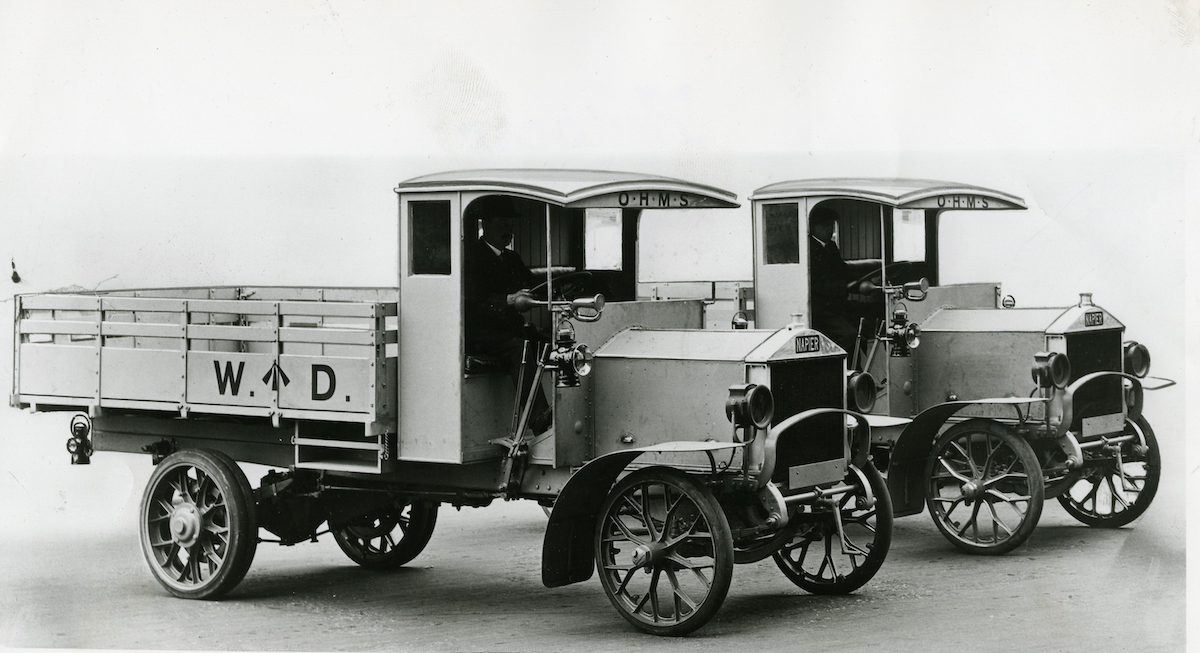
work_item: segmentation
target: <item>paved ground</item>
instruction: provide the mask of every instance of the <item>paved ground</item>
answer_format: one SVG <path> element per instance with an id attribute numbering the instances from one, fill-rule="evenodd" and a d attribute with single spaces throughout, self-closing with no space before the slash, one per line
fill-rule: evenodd
<path id="1" fill-rule="evenodd" d="M 545 517 L 534 503 L 498 503 L 486 509 L 442 510 L 430 547 L 408 567 L 389 573 L 369 573 L 351 564 L 327 535 L 318 543 L 285 548 L 262 544 L 247 579 L 224 600 L 213 603 L 170 598 L 152 579 L 138 549 L 135 530 L 136 498 L 150 468 L 144 458 L 106 453 L 90 467 L 71 470 L 83 488 L 89 482 L 127 488 L 130 498 L 117 507 L 97 497 L 77 496 L 42 519 L 6 520 L 0 543 L 0 645 L 9 647 L 232 650 L 595 651 L 730 649 L 754 650 L 861 651 L 884 647 L 889 653 L 955 651 L 982 653 L 990 651 L 1178 651 L 1184 649 L 1184 554 L 1181 495 L 1167 482 L 1164 496 L 1135 527 L 1106 532 L 1082 527 L 1052 502 L 1029 543 L 1005 557 L 981 558 L 960 554 L 940 536 L 926 515 L 898 520 L 891 554 L 877 577 L 852 597 L 817 597 L 790 585 L 770 561 L 735 568 L 733 588 L 720 614 L 707 626 L 684 640 L 651 638 L 630 628 L 609 605 L 597 580 L 550 590 L 540 584 L 539 566 Z"/>

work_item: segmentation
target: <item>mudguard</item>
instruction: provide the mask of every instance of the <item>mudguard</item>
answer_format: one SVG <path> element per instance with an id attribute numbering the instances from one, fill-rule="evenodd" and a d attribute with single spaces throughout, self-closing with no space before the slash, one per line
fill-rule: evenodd
<path id="1" fill-rule="evenodd" d="M 1084 386 L 1096 379 L 1112 376 L 1117 376 L 1132 382 L 1133 390 L 1133 402 L 1127 402 L 1127 418 L 1132 421 L 1141 415 L 1143 390 L 1156 390 L 1171 386 L 1175 384 L 1174 380 L 1152 377 L 1140 378 L 1124 372 L 1108 371 L 1100 371 L 1084 375 L 1071 384 L 1064 390 L 1062 398 L 1062 423 L 1068 425 L 1073 422 L 1073 403 L 1074 395 Z"/>
<path id="2" fill-rule="evenodd" d="M 887 474 L 888 486 L 893 506 L 893 516 L 898 517 L 922 513 L 924 507 L 924 478 L 926 462 L 935 439 L 948 419 L 963 408 L 974 405 L 1026 405 L 1049 402 L 1048 399 L 1038 397 L 1024 398 L 1012 397 L 947 402 L 930 407 L 915 417 L 900 434 L 892 448 Z"/>
<path id="3" fill-rule="evenodd" d="M 572 475 L 557 498 L 550 516 L 543 542 L 542 579 L 545 587 L 557 587 L 588 580 L 594 572 L 593 537 L 599 512 L 610 490 L 622 471 L 639 456 L 647 452 L 668 453 L 707 452 L 745 447 L 745 443 L 694 441 L 677 441 L 609 453 L 592 460 Z"/>

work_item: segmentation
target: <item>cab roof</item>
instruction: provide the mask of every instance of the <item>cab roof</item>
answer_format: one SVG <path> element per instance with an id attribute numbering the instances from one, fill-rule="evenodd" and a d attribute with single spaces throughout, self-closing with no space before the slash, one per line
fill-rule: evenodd
<path id="1" fill-rule="evenodd" d="M 668 177 L 638 173 L 575 169 L 479 169 L 443 172 L 417 177 L 402 182 L 394 189 L 397 193 L 443 191 L 493 191 L 522 196 L 564 206 L 568 206 L 595 197 L 617 193 L 664 192 L 688 193 L 704 199 L 703 208 L 736 208 L 740 206 L 734 193 L 713 187 Z"/>
<path id="2" fill-rule="evenodd" d="M 817 196 L 832 196 L 866 200 L 889 205 L 899 209 L 913 206 L 932 198 L 959 195 L 979 196 L 995 200 L 1002 205 L 996 208 L 1027 208 L 1023 199 L 1011 194 L 968 184 L 934 180 L 906 178 L 821 178 L 793 180 L 775 183 L 760 188 L 751 193 L 750 200 L 757 200 Z"/>

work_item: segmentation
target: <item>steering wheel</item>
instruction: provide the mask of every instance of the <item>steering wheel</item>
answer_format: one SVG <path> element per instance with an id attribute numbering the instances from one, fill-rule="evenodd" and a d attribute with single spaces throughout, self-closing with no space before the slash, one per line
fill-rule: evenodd
<path id="1" fill-rule="evenodd" d="M 882 286 L 883 276 L 891 276 L 897 272 L 911 267 L 912 262 L 908 261 L 894 261 L 885 266 L 881 269 L 874 269 L 855 281 L 850 282 L 847 286 L 849 292 L 854 293 L 861 293 L 860 287 L 865 282 L 871 281 L 874 286 Z M 874 282 L 876 278 L 880 281 L 878 283 Z"/>
<path id="2" fill-rule="evenodd" d="M 565 300 L 586 294 L 587 286 L 591 284 L 593 275 L 590 271 L 583 270 L 564 274 L 553 279 L 555 299 Z M 543 282 L 529 290 L 529 294 L 537 299 L 548 300 L 545 296 L 548 282 Z"/>

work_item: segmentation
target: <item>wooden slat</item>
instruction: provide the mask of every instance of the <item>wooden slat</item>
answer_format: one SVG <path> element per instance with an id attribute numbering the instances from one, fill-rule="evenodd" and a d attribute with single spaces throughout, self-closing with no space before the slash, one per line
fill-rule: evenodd
<path id="1" fill-rule="evenodd" d="M 142 297 L 104 297 L 101 305 L 105 311 L 135 311 L 158 312 L 183 312 L 186 308 L 187 301 L 180 299 L 166 299 Z"/>
<path id="2" fill-rule="evenodd" d="M 181 338 L 185 337 L 185 329 L 183 324 L 104 322 L 102 326 L 102 335 L 111 337 L 128 336 L 135 336 Z"/>
<path id="3" fill-rule="evenodd" d="M 101 398 L 100 402 L 100 406 L 106 408 L 119 408 L 132 409 L 155 410 L 174 412 L 178 412 L 181 402 L 171 402 L 144 400 L 137 400 L 115 399 Z"/>
<path id="4" fill-rule="evenodd" d="M 378 463 L 374 465 L 360 464 L 323 462 L 319 461 L 299 462 L 295 463 L 296 468 L 347 472 L 358 473 L 380 473 L 380 467 Z"/>
<path id="5" fill-rule="evenodd" d="M 209 414 L 222 414 L 248 416 L 269 417 L 274 410 L 270 407 L 260 407 L 238 406 L 191 403 L 183 405 L 189 412 Z"/>
<path id="6" fill-rule="evenodd" d="M 377 332 L 373 330 L 355 330 L 319 328 L 280 327 L 280 341 L 285 342 L 358 345 L 378 345 Z"/>
<path id="7" fill-rule="evenodd" d="M 29 310 L 79 310 L 92 311 L 99 310 L 100 300 L 99 296 L 81 295 L 66 295 L 45 294 L 21 296 L 21 308 Z"/>
<path id="8" fill-rule="evenodd" d="M 352 441 L 306 438 L 299 437 L 295 439 L 295 445 L 338 449 L 369 450 L 382 451 L 384 447 L 382 443 L 378 441 L 378 436 L 376 436 L 376 441 L 364 442 L 366 441 Z"/>
<path id="9" fill-rule="evenodd" d="M 187 333 L 188 338 L 193 339 L 222 340 L 236 340 L 260 342 L 268 342 L 276 340 L 276 327 L 270 327 L 210 325 L 188 324 Z"/>
<path id="10" fill-rule="evenodd" d="M 98 335 L 99 325 L 95 322 L 72 321 L 62 320 L 44 320 L 22 319 L 19 323 L 19 333 L 24 334 L 61 334 L 84 335 Z"/>
<path id="11" fill-rule="evenodd" d="M 95 400 L 94 396 L 85 397 L 79 396 L 53 395 L 44 395 L 23 393 L 15 394 L 18 403 L 25 404 L 33 404 L 56 405 L 89 407 L 95 404 Z"/>
<path id="12" fill-rule="evenodd" d="M 370 423 L 375 419 L 372 412 L 348 412 L 324 411 L 305 409 L 291 409 L 283 408 L 279 410 L 281 417 L 289 419 L 306 419 L 328 421 L 363 423 Z"/>
<path id="13" fill-rule="evenodd" d="M 241 300 L 188 300 L 188 310 L 192 312 L 221 313 L 240 315 L 274 315 L 277 311 L 277 302 L 269 301 Z"/>
<path id="14" fill-rule="evenodd" d="M 382 310 L 379 305 L 371 303 L 325 302 L 280 302 L 279 309 L 281 314 L 304 316 L 328 316 L 366 318 L 370 318 L 383 315 Z"/>

